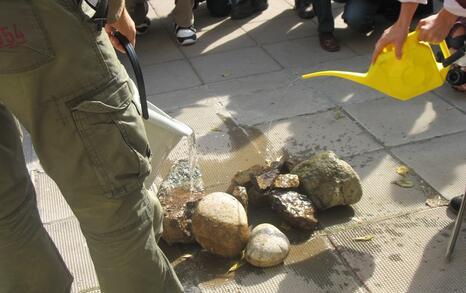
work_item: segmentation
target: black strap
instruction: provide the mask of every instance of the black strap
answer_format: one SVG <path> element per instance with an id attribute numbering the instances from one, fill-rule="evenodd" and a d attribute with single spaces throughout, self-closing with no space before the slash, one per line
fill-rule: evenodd
<path id="1" fill-rule="evenodd" d="M 446 67 L 452 64 L 464 56 L 466 52 L 466 48 L 463 44 L 463 47 L 458 49 L 458 50 L 447 58 L 443 60 L 442 59 L 442 64 L 445 68 Z"/>
<path id="2" fill-rule="evenodd" d="M 147 120 L 149 118 L 147 100 L 144 80 L 141 68 L 138 59 L 137 55 L 133 46 L 124 35 L 117 31 L 116 30 L 113 34 L 123 46 L 131 62 L 136 79 L 138 89 L 139 93 L 141 107 L 142 113 L 142 117 Z"/>
<path id="3" fill-rule="evenodd" d="M 96 23 L 97 27 L 97 28 L 100 32 L 105 25 L 107 20 L 108 4 L 108 0 L 98 0 L 97 4 L 95 7 L 95 13 L 93 17 L 92 18 L 95 23 Z"/>

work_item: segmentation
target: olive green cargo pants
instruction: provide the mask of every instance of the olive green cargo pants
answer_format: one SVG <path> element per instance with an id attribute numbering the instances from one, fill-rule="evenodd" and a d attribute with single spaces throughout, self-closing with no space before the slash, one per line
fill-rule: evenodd
<path id="1" fill-rule="evenodd" d="M 34 189 L 25 166 L 17 120 L 28 130 L 43 168 L 56 183 L 79 221 L 93 260 L 102 293 L 182 292 L 182 288 L 167 259 L 156 244 L 161 233 L 162 209 L 155 195 L 144 188 L 143 182 L 150 170 L 150 152 L 142 120 L 131 99 L 132 93 L 128 84 L 128 76 L 118 60 L 105 33 L 97 32 L 95 26 L 77 6 L 75 0 L 0 0 L 0 293 L 58 293 L 69 292 L 72 278 L 53 243 L 42 226 L 37 209 Z"/>

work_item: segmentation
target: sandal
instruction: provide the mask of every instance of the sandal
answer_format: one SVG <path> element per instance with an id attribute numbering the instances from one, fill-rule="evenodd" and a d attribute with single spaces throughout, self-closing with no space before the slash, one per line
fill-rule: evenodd
<path id="1" fill-rule="evenodd" d="M 338 41 L 331 32 L 326 32 L 328 33 L 319 33 L 319 37 L 320 45 L 321 46 L 323 50 L 330 52 L 336 52 L 340 50 L 340 46 Z"/>

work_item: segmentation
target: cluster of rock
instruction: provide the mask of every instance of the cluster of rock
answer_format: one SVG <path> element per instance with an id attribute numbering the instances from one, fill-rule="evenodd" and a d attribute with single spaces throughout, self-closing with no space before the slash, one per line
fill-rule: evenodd
<path id="1" fill-rule="evenodd" d="M 171 168 L 167 177 L 162 183 L 159 190 L 158 195 L 161 204 L 164 209 L 163 228 L 162 238 L 169 244 L 178 243 L 194 243 L 195 241 L 192 232 L 192 216 L 199 200 L 205 196 L 205 190 L 200 170 L 197 166 L 191 171 L 188 160 L 178 160 Z"/>
<path id="2" fill-rule="evenodd" d="M 186 243 L 195 241 L 212 253 L 225 257 L 236 257 L 245 249 L 245 259 L 254 266 L 265 267 L 280 264 L 289 252 L 289 240 L 280 230 L 269 224 L 258 225 L 250 233 L 246 211 L 249 204 L 258 207 L 269 207 L 291 226 L 304 231 L 312 231 L 318 223 L 315 212 L 336 206 L 354 204 L 360 200 L 362 193 L 359 177 L 349 164 L 341 160 L 332 152 L 321 152 L 301 162 L 295 162 L 289 159 L 273 162 L 268 166 L 256 165 L 235 175 L 226 193 L 216 192 L 206 196 L 199 169 L 194 170 L 194 187 L 191 191 L 190 173 L 185 161 L 178 162 L 173 166 L 167 179 L 162 185 L 158 196 L 165 210 L 163 238 L 169 243 L 181 242 Z"/>

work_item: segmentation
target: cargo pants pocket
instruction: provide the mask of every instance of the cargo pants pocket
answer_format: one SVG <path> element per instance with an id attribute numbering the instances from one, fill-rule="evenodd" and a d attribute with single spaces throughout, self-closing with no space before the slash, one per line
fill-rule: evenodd
<path id="1" fill-rule="evenodd" d="M 52 60 L 54 55 L 46 36 L 45 30 L 33 4 L 27 0 L 0 0 L 0 74 L 11 74 L 24 72 L 32 70 Z"/>
<path id="2" fill-rule="evenodd" d="M 150 172 L 150 150 L 143 122 L 135 105 L 131 100 L 131 94 L 127 82 L 110 96 L 96 97 L 92 100 L 82 100 L 70 107 L 73 119 L 82 141 L 84 148 L 92 163 L 98 180 L 103 189 L 105 195 L 110 198 L 117 198 L 141 189 L 145 178 Z"/>

